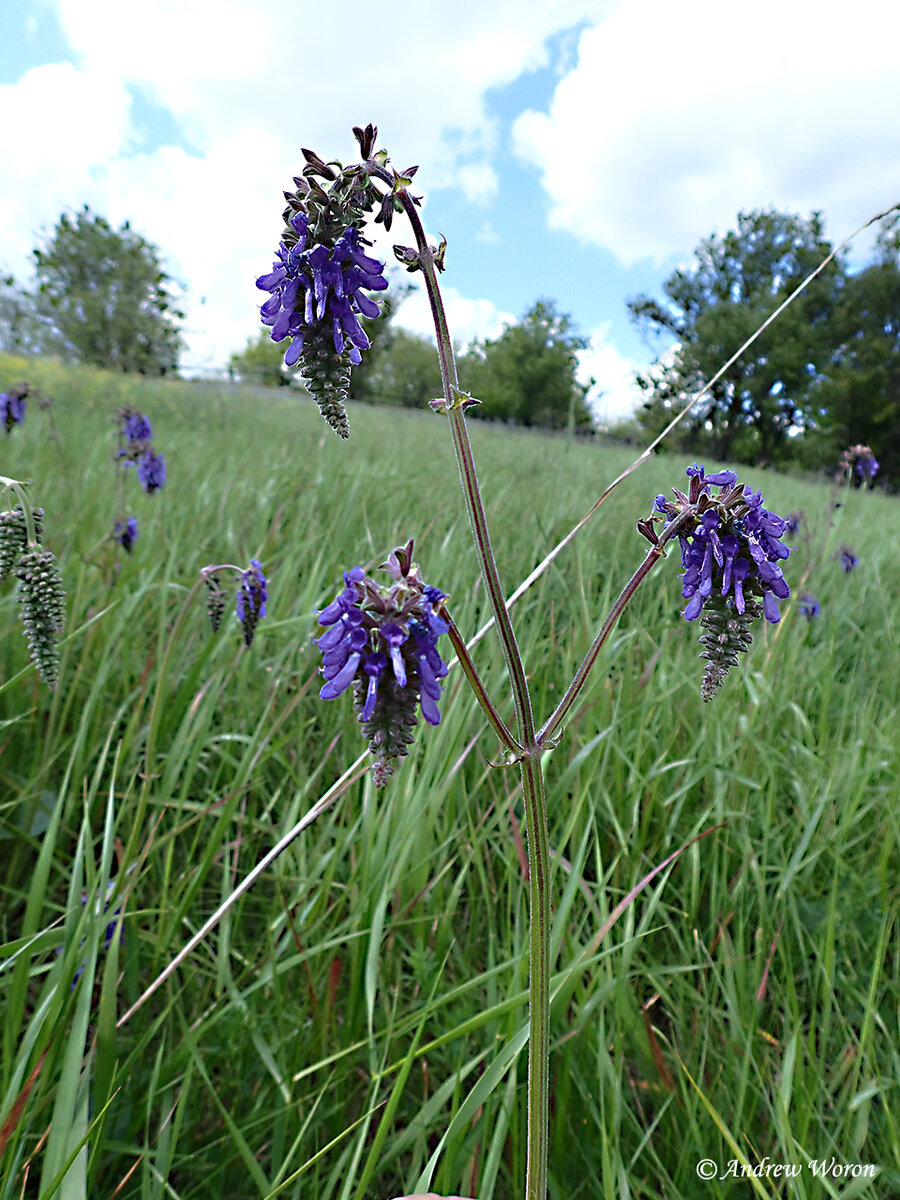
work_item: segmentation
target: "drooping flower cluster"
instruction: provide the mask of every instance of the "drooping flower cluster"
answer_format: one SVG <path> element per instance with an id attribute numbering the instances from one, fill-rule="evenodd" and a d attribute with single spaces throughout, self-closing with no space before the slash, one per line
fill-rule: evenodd
<path id="1" fill-rule="evenodd" d="M 249 648 L 252 643 L 256 628 L 260 619 L 265 615 L 268 596 L 267 581 L 259 561 L 251 558 L 249 569 L 242 572 L 241 579 L 236 598 L 236 613 L 243 630 L 245 645 Z"/>
<path id="2" fill-rule="evenodd" d="M 31 390 L 28 384 L 23 382 L 11 388 L 8 392 L 0 393 L 0 422 L 7 436 L 15 425 L 20 425 L 24 422 L 25 412 L 25 401 Z"/>
<path id="3" fill-rule="evenodd" d="M 737 655 L 746 651 L 752 642 L 750 627 L 762 614 L 772 624 L 780 620 L 778 602 L 791 594 L 779 564 L 791 552 L 782 540 L 787 528 L 787 521 L 764 508 L 761 493 L 738 483 L 735 471 L 725 470 L 706 476 L 703 467 L 695 464 L 686 471 L 691 480 L 688 495 L 674 488 L 675 503 L 662 495 L 656 497 L 655 512 L 664 516 L 667 524 L 679 517 L 679 536 L 683 566 L 682 595 L 688 601 L 683 614 L 687 620 L 700 619 L 705 632 L 700 639 L 707 662 L 701 687 L 702 698 L 709 701 L 722 684 L 727 671 L 737 663 Z M 652 542 L 656 539 L 649 520 L 638 527 Z M 711 484 L 719 488 L 715 497 L 710 490 Z"/>
<path id="4" fill-rule="evenodd" d="M 327 630 L 316 640 L 323 658 L 321 699 L 333 700 L 353 685 L 355 710 L 375 760 L 373 775 L 376 786 L 383 786 L 394 770 L 395 761 L 407 755 L 418 719 L 417 706 L 428 724 L 439 724 L 440 681 L 448 672 L 436 643 L 449 628 L 441 613 L 446 594 L 424 582 L 418 565 L 412 561 L 413 542 L 394 550 L 383 565 L 393 582 L 381 585 L 358 566 L 344 573 L 345 589 L 318 615 L 318 623 Z"/>
<path id="5" fill-rule="evenodd" d="M 344 168 L 335 162 L 327 164 L 311 151 L 303 150 L 306 161 L 302 177 L 294 177 L 295 192 L 285 192 L 284 228 L 272 271 L 256 279 L 257 287 L 270 295 L 261 308 L 261 318 L 276 342 L 292 338 L 284 359 L 286 367 L 299 364 L 303 381 L 328 423 L 343 438 L 350 434 L 345 408 L 352 366 L 361 362 L 361 352 L 371 345 L 359 317 L 376 318 L 381 309 L 365 292 L 385 290 L 384 265 L 364 252 L 361 229 L 367 215 L 377 205 L 383 214 L 385 198 L 371 182 L 365 162 Z M 371 157 L 376 131 L 372 126 L 355 131 L 364 159 Z"/>
<path id="6" fill-rule="evenodd" d="M 240 576 L 235 596 L 235 611 L 243 631 L 245 645 L 249 648 L 252 644 L 259 621 L 265 615 L 268 596 L 268 581 L 258 560 L 251 559 L 249 567 L 244 570 L 232 564 L 225 564 L 204 567 L 200 572 L 207 588 L 206 611 L 213 633 L 218 632 L 230 594 L 222 585 L 219 574 L 226 572 Z"/>
<path id="7" fill-rule="evenodd" d="M 879 463 L 870 447 L 861 443 L 848 448 L 843 452 L 838 473 L 838 480 L 845 479 L 851 479 L 856 487 L 867 486 L 872 487 L 874 483 L 874 478 L 879 469 Z"/>

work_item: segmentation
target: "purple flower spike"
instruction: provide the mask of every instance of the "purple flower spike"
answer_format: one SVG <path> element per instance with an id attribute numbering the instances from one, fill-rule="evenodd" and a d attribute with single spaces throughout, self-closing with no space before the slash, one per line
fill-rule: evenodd
<path id="1" fill-rule="evenodd" d="M 249 648 L 252 643 L 258 622 L 265 614 L 268 595 L 267 580 L 259 561 L 254 559 L 250 563 L 250 567 L 242 573 L 241 581 L 236 598 L 236 613 L 243 630 L 245 645 Z"/>
<path id="2" fill-rule="evenodd" d="M 780 621 L 778 601 L 791 595 L 780 564 L 791 552 L 781 539 L 789 532 L 789 522 L 764 508 L 761 492 L 739 485 L 736 472 L 727 468 L 706 476 L 703 466 L 695 463 L 686 472 L 690 480 L 689 495 L 675 489 L 673 502 L 661 494 L 655 498 L 649 519 L 639 523 L 638 530 L 652 542 L 659 538 L 652 526 L 663 517 L 667 525 L 678 518 L 682 565 L 682 595 L 688 602 L 682 615 L 689 621 L 700 619 L 705 632 L 700 639 L 706 664 L 700 694 L 708 701 L 720 687 L 728 670 L 753 641 L 749 628 L 761 616 L 771 623 Z"/>
<path id="3" fill-rule="evenodd" d="M 30 391 L 28 383 L 22 383 L 13 388 L 8 392 L 0 393 L 0 423 L 8 435 L 15 425 L 20 425 L 24 422 L 26 398 Z"/>
<path id="4" fill-rule="evenodd" d="M 821 606 L 819 602 L 815 597 L 808 593 L 804 593 L 800 595 L 799 604 L 799 612 L 810 621 L 821 614 Z"/>
<path id="5" fill-rule="evenodd" d="M 419 708 L 427 724 L 439 724 L 440 682 L 448 670 L 435 643 L 450 628 L 441 613 L 446 594 L 423 582 L 418 566 L 412 561 L 412 542 L 392 552 L 384 566 L 393 581 L 382 585 L 357 566 L 344 574 L 346 588 L 318 614 L 318 623 L 326 629 L 316 641 L 323 658 L 321 672 L 325 681 L 319 693 L 322 699 L 333 700 L 353 685 L 355 710 L 375 759 L 373 774 L 378 787 L 393 773 L 395 760 L 407 755 Z"/>
<path id="6" fill-rule="evenodd" d="M 160 489 L 166 481 L 166 469 L 164 456 L 155 454 L 148 448 L 138 458 L 136 462 L 137 475 L 142 487 L 149 494 Z"/>
<path id="7" fill-rule="evenodd" d="M 124 410 L 123 421 L 123 432 L 127 440 L 131 444 L 139 442 L 149 442 L 152 438 L 152 426 L 146 415 L 136 410 Z"/>
<path id="8" fill-rule="evenodd" d="M 124 520 L 117 520 L 115 526 L 113 534 L 113 538 L 120 543 L 125 551 L 130 554 L 138 535 L 138 523 L 135 517 L 131 516 Z"/>
<path id="9" fill-rule="evenodd" d="M 303 151 L 307 161 L 301 178 L 295 177 L 296 191 L 285 193 L 284 228 L 271 270 L 257 278 L 256 287 L 268 294 L 259 315 L 276 343 L 291 339 L 284 358 L 286 367 L 299 366 L 304 383 L 327 421 L 341 438 L 350 435 L 345 406 L 349 389 L 351 368 L 359 363 L 370 342 L 361 320 L 378 318 L 381 309 L 370 294 L 388 288 L 383 264 L 365 252 L 366 242 L 361 232 L 369 215 L 377 208 L 386 226 L 385 206 L 394 212 L 390 194 L 382 193 L 366 163 L 343 167 L 333 161 L 326 164 L 310 151 Z M 370 157 L 374 147 L 368 144 L 362 154 Z"/>

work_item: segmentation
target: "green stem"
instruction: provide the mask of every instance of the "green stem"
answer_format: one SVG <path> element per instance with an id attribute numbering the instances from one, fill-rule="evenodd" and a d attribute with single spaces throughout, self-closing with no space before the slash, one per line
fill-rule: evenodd
<path id="1" fill-rule="evenodd" d="M 21 482 L 4 476 L 0 476 L 0 483 L 15 494 L 22 508 L 26 525 L 26 534 L 29 545 L 39 545 L 32 507 Z"/>
<path id="2" fill-rule="evenodd" d="M 437 278 L 435 253 L 428 244 L 418 213 L 408 191 L 397 192 L 413 230 L 417 244 L 419 265 L 423 275 L 433 316 L 447 412 L 479 567 L 501 643 L 514 701 L 528 840 L 530 948 L 528 1089 L 527 1094 L 528 1126 L 526 1200 L 546 1200 L 549 1127 L 549 966 L 550 918 L 549 843 L 540 747 L 536 740 L 530 695 L 526 675 L 499 579 L 460 396 L 453 349 Z"/>
<path id="3" fill-rule="evenodd" d="M 688 512 L 672 520 L 659 536 L 657 544 L 653 545 L 645 558 L 629 580 L 616 600 L 578 669 L 572 682 L 557 707 L 538 732 L 536 741 L 539 746 L 551 746 L 575 700 L 584 685 L 602 647 L 637 589 L 658 561 L 666 555 L 665 545 L 695 519 L 694 513 Z"/>
<path id="4" fill-rule="evenodd" d="M 549 1031 L 550 951 L 550 904 L 549 845 L 544 784 L 540 755 L 522 758 L 521 769 L 526 812 L 529 871 L 530 958 L 529 997 L 529 1047 L 527 1096 L 528 1132 L 527 1143 L 526 1200 L 545 1200 L 547 1191 L 547 1173 L 549 1129 Z"/>
<path id="5" fill-rule="evenodd" d="M 448 635 L 456 653 L 457 658 L 475 697 L 482 709 L 489 723 L 501 742 L 517 760 L 520 756 L 523 749 L 503 721 L 496 709 L 478 673 L 462 635 L 445 606 L 442 611 L 443 618 L 448 624 Z"/>

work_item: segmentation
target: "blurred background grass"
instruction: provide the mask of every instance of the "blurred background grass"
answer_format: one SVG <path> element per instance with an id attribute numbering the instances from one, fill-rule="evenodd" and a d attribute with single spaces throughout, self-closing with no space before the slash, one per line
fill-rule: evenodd
<path id="1" fill-rule="evenodd" d="M 0 598 L 0 821 L 0 1007 L 2 1021 L 0 1197 L 388 1197 L 419 1187 L 499 1199 L 518 1195 L 523 1177 L 528 894 L 522 868 L 523 817 L 514 775 L 490 766 L 498 748 L 456 670 L 445 683 L 441 727 L 427 730 L 386 790 L 358 781 L 302 834 L 165 985 L 117 1032 L 115 1022 L 278 838 L 308 810 L 364 748 L 347 701 L 319 702 L 314 612 L 335 596 L 344 568 L 375 565 L 412 535 L 425 577 L 449 593 L 456 623 L 470 636 L 486 618 L 448 433 L 435 414 L 353 407 L 350 445 L 338 442 L 310 402 L 280 392 L 133 378 L 0 356 L 2 381 L 25 379 L 55 400 L 3 440 L 3 474 L 29 479 L 70 596 L 59 691 L 51 696 L 30 670 L 9 584 Z M 747 661 L 709 707 L 699 700 L 698 630 L 682 621 L 677 552 L 644 585 L 612 637 L 546 770 L 555 876 L 550 1175 L 552 1197 L 783 1195 L 783 1181 L 696 1180 L 697 1160 L 804 1163 L 796 1196 L 900 1195 L 897 882 L 899 705 L 896 498 L 845 490 L 830 527 L 828 484 L 747 469 L 772 510 L 807 515 L 785 573 L 795 589 L 780 626 L 761 629 Z M 687 461 L 659 454 L 627 480 L 513 611 L 539 721 L 555 706 L 607 609 L 645 552 L 634 527 L 656 494 L 682 484 Z M 471 431 L 502 580 L 510 593 L 634 456 L 626 449 L 476 424 Z M 147 413 L 169 472 L 164 490 L 148 497 L 127 480 L 141 535 L 113 569 L 115 409 L 129 403 Z M 268 613 L 247 653 L 234 616 L 211 638 L 197 581 L 202 565 L 260 559 L 271 582 Z M 501 655 L 489 635 L 474 656 L 506 716 Z M 814 1177 L 807 1162 L 877 1165 L 878 1180 Z M 601 938 L 612 909 L 678 848 L 698 838 L 645 888 Z M 808 622 L 795 605 L 801 588 L 820 599 L 822 615 Z M 860 562 L 846 575 L 833 555 L 846 541 Z M 105 946 L 114 911 L 122 931 Z"/>

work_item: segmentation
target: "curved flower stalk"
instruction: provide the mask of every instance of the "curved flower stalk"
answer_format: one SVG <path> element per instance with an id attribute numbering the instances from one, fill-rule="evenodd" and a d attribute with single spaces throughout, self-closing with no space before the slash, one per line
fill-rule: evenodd
<path id="1" fill-rule="evenodd" d="M 344 573 L 345 588 L 318 616 L 318 623 L 327 629 L 316 641 L 322 655 L 323 686 L 319 697 L 331 701 L 353 686 L 355 711 L 375 760 L 372 773 L 376 786 L 383 786 L 394 771 L 396 760 L 407 755 L 420 710 L 427 724 L 439 725 L 440 680 L 448 673 L 436 643 L 449 627 L 442 614 L 447 595 L 424 582 L 418 565 L 412 561 L 413 541 L 394 550 L 382 566 L 394 582 L 382 585 L 358 566 Z"/>
<path id="2" fill-rule="evenodd" d="M 235 612 L 243 632 L 245 646 L 249 648 L 252 644 L 260 619 L 265 616 L 268 597 L 268 580 L 259 561 L 253 558 L 246 570 L 232 564 L 212 565 L 202 568 L 200 574 L 207 587 L 207 614 L 213 633 L 218 633 L 229 597 L 229 592 L 223 587 L 219 577 L 221 573 L 226 572 L 238 576 L 238 584 L 234 594 Z"/>
<path id="3" fill-rule="evenodd" d="M 779 564 L 791 551 L 781 540 L 788 529 L 788 521 L 764 509 L 762 493 L 738 482 L 736 472 L 727 469 L 707 476 L 702 465 L 687 468 L 690 484 L 688 495 L 674 488 L 675 502 L 660 494 L 653 508 L 669 522 L 680 519 L 679 538 L 684 569 L 682 595 L 689 601 L 682 615 L 690 622 L 699 618 L 705 631 L 700 640 L 707 663 L 701 685 L 702 698 L 708 702 L 723 684 L 727 672 L 752 643 L 751 625 L 762 615 L 772 624 L 781 620 L 778 602 L 791 594 Z M 638 527 L 648 540 L 654 541 L 653 516 Z M 712 484 L 719 489 L 714 496 L 710 490 Z"/>

